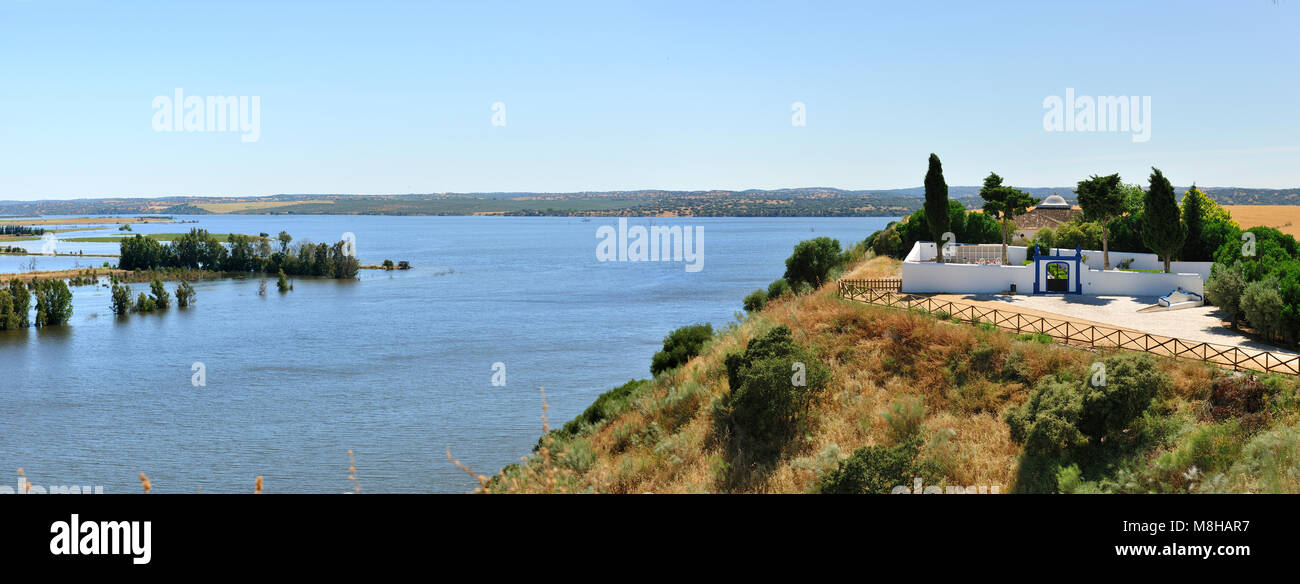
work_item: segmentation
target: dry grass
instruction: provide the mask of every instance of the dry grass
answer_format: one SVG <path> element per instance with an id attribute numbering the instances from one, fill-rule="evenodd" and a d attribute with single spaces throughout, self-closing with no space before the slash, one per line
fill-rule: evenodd
<path id="1" fill-rule="evenodd" d="M 1290 235 L 1300 237 L 1300 206 L 1294 205 L 1230 205 L 1224 207 L 1231 215 L 1234 220 L 1244 229 L 1257 226 L 1263 226 L 1272 227 Z"/>
<path id="2" fill-rule="evenodd" d="M 66 279 L 78 277 L 125 276 L 131 272 L 114 268 L 78 268 L 63 270 L 39 271 L 20 273 L 8 273 L 0 274 L 0 282 L 7 282 L 11 280 L 28 281 L 35 279 Z"/>
<path id="3" fill-rule="evenodd" d="M 212 203 L 197 203 L 193 205 L 215 214 L 221 214 L 232 213 L 240 211 L 263 210 L 292 205 L 305 204 L 334 204 L 332 200 L 297 200 L 293 201 L 236 202 Z"/>
<path id="4" fill-rule="evenodd" d="M 901 273 L 901 261 L 887 256 L 876 256 L 859 263 L 850 270 L 846 270 L 844 278 L 849 279 L 858 279 L 892 277 L 898 277 Z"/>
<path id="5" fill-rule="evenodd" d="M 882 414 L 899 398 L 920 399 L 926 407 L 920 430 L 927 443 L 921 455 L 943 460 L 946 476 L 940 487 L 986 485 L 1005 493 L 1014 491 L 1021 448 L 1011 438 L 1003 418 L 1008 408 L 1024 402 L 1039 379 L 1064 372 L 1081 379 L 1091 364 L 1111 353 L 1017 339 L 1005 332 L 943 321 L 928 315 L 850 302 L 837 298 L 833 281 L 814 293 L 773 302 L 741 324 L 723 330 L 701 354 L 677 370 L 662 375 L 636 394 L 624 412 L 573 437 L 543 438 L 543 447 L 515 470 L 498 475 L 509 480 L 480 481 L 488 492 L 557 492 L 555 474 L 566 491 L 625 493 L 731 492 L 722 478 L 728 459 L 712 421 L 712 403 L 730 392 L 723 362 L 726 355 L 743 349 L 748 340 L 780 324 L 791 328 L 796 341 L 812 349 L 832 371 L 832 381 L 811 410 L 811 430 L 762 480 L 740 488 L 743 493 L 804 493 L 816 489 L 819 460 L 847 456 L 859 447 L 891 444 L 894 439 Z M 1162 358 L 1155 362 L 1174 380 L 1171 407 L 1196 409 L 1207 398 L 1216 370 L 1203 364 Z M 876 257 L 851 265 L 846 277 L 869 278 L 897 275 L 898 260 Z M 563 461 L 564 454 L 589 450 L 594 460 L 576 470 Z"/>
<path id="6" fill-rule="evenodd" d="M 174 221 L 170 218 L 142 217 L 69 217 L 67 218 L 42 218 L 20 219 L 8 219 L 0 220 L 0 225 L 6 224 L 15 225 L 84 224 L 110 224 L 133 223 L 156 223 Z"/>

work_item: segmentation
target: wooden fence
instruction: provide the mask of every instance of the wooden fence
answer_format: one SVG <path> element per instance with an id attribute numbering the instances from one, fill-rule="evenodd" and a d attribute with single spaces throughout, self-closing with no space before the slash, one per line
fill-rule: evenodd
<path id="1" fill-rule="evenodd" d="M 1146 352 L 1156 355 L 1197 360 L 1234 369 L 1300 375 L 1300 356 L 1193 341 L 1103 326 L 1083 324 L 1066 319 L 1055 319 L 990 307 L 936 299 L 926 296 L 906 294 L 874 287 L 869 280 L 839 280 L 840 297 L 875 305 L 918 310 L 972 324 L 988 323 L 999 328 L 1020 333 L 1040 333 L 1066 344 L 1090 347 L 1107 347 Z"/>
<path id="2" fill-rule="evenodd" d="M 901 278 L 893 277 L 895 278 L 878 278 L 845 280 L 840 280 L 842 291 L 845 282 L 851 283 L 857 287 L 875 290 L 885 290 L 889 291 L 900 292 L 902 282 Z"/>

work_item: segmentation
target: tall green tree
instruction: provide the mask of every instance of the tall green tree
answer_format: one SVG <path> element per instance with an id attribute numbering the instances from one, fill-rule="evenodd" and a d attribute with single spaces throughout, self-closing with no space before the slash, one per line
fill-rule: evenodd
<path id="1" fill-rule="evenodd" d="M 1169 273 L 1172 257 L 1182 248 L 1187 236 L 1187 226 L 1183 223 L 1173 186 L 1160 170 L 1153 167 L 1149 187 L 1145 195 L 1142 228 L 1142 237 L 1144 244 L 1162 258 L 1165 272 Z"/>
<path id="2" fill-rule="evenodd" d="M 1188 235 L 1182 250 L 1182 259 L 1186 261 L 1211 261 L 1218 248 L 1226 242 L 1230 241 L 1239 242 L 1241 228 L 1231 217 L 1230 213 L 1196 186 L 1192 186 L 1184 195 L 1182 201 L 1182 217 L 1188 229 Z"/>
<path id="3" fill-rule="evenodd" d="M 31 293 L 25 283 L 15 279 L 10 281 L 9 286 L 9 293 L 11 297 L 12 314 L 15 319 L 16 326 L 10 328 L 27 328 L 30 324 Z"/>
<path id="4" fill-rule="evenodd" d="M 113 283 L 111 297 L 111 309 L 114 315 L 120 316 L 124 316 L 129 313 L 131 306 L 130 287 L 124 284 Z"/>
<path id="5" fill-rule="evenodd" d="M 940 159 L 932 152 L 929 157 L 928 168 L 924 181 L 925 202 L 924 207 L 925 215 L 933 240 L 936 244 L 936 259 L 937 263 L 943 263 L 942 245 L 943 234 L 949 231 L 948 202 L 948 188 L 944 179 Z"/>
<path id="6" fill-rule="evenodd" d="M 998 218 L 1001 224 L 1001 235 L 1002 261 L 1004 265 L 1008 263 L 1007 250 L 1009 231 L 1009 222 L 1017 216 L 1025 213 L 1029 207 L 1037 204 L 1040 200 L 1032 197 L 1026 192 L 1003 185 L 1003 178 L 992 171 L 984 180 L 980 195 L 984 202 L 982 207 L 986 215 Z"/>
<path id="7" fill-rule="evenodd" d="M 1099 223 L 1102 229 L 1101 238 L 1103 253 L 1104 269 L 1109 270 L 1111 266 L 1109 259 L 1109 225 L 1112 220 L 1125 212 L 1125 201 L 1126 195 L 1118 173 L 1104 176 L 1093 175 L 1089 178 L 1077 183 L 1076 194 L 1086 220 Z"/>
<path id="8" fill-rule="evenodd" d="M 43 280 L 38 283 L 36 288 L 37 306 L 37 319 L 35 323 L 38 327 L 63 325 L 71 318 L 73 311 L 71 302 L 72 294 L 65 282 L 61 280 Z"/>

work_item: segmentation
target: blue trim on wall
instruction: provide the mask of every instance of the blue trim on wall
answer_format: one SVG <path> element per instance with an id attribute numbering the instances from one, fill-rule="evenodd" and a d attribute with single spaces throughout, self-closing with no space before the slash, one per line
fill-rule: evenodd
<path id="1" fill-rule="evenodd" d="M 1034 262 L 1035 277 L 1033 294 L 1046 294 L 1045 284 L 1041 282 L 1040 275 L 1043 269 L 1042 262 L 1074 262 L 1070 277 L 1074 278 L 1074 291 L 1066 291 L 1061 294 L 1082 294 L 1082 286 L 1080 270 L 1081 262 L 1081 246 L 1077 245 L 1074 256 L 1057 255 L 1054 248 L 1052 255 L 1040 255 L 1039 247 L 1034 245 Z"/>

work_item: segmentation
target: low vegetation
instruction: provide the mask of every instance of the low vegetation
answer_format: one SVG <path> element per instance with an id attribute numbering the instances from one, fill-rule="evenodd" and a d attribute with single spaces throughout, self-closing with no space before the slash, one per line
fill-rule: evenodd
<path id="1" fill-rule="evenodd" d="M 532 455 L 482 483 L 487 492 L 579 492 L 886 493 L 922 482 L 928 492 L 1300 492 L 1300 387 L 1294 378 L 1226 372 L 1206 364 L 1123 352 L 1084 350 L 984 326 L 958 324 L 931 315 L 855 303 L 838 298 L 830 281 L 804 294 L 790 293 L 696 343 L 699 353 L 658 371 L 653 379 L 631 381 L 599 397 L 587 411 L 558 430 L 546 432 Z M 870 257 L 833 269 L 848 274 L 887 275 L 898 263 L 887 257 Z M 796 384 L 794 363 L 803 363 L 804 385 Z M 1105 385 L 1094 385 L 1100 366 L 1105 369 Z"/>

